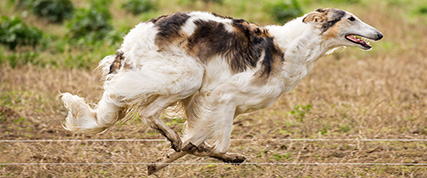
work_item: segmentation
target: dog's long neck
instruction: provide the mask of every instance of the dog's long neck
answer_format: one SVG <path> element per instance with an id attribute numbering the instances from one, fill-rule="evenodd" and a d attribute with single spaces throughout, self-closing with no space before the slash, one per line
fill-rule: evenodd
<path id="1" fill-rule="evenodd" d="M 284 53 L 284 61 L 280 76 L 284 82 L 283 92 L 289 92 L 304 78 L 311 72 L 316 61 L 326 53 L 330 48 L 327 41 L 325 42 L 316 30 L 311 26 L 302 22 L 302 18 L 298 18 L 289 22 L 283 26 L 268 26 L 270 34 L 274 36 L 275 42 Z"/>

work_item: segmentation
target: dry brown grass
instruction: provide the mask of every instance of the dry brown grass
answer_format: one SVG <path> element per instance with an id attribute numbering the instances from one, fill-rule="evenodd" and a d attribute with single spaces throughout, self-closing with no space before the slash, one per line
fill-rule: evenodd
<path id="1" fill-rule="evenodd" d="M 427 142 L 325 142 L 267 141 L 274 138 L 410 138 L 427 139 L 427 69 L 427 41 L 424 35 L 427 30 L 426 25 L 423 21 L 415 19 L 408 21 L 397 7 L 389 7 L 381 1 L 378 6 L 361 9 L 345 8 L 382 31 L 385 37 L 382 41 L 373 44 L 374 50 L 366 52 L 351 48 L 326 57 L 320 60 L 313 72 L 292 92 L 281 97 L 272 107 L 236 118 L 232 135 L 233 139 L 251 138 L 257 141 L 233 141 L 230 151 L 246 154 L 249 163 L 290 163 L 294 162 L 357 163 L 427 163 Z M 24 66 L 13 69 L 5 65 L 0 67 L 0 139 L 72 139 L 105 138 L 121 139 L 126 138 L 163 138 L 137 118 L 116 126 L 104 134 L 96 135 L 87 135 L 73 134 L 62 129 L 61 124 L 66 114 L 58 98 L 59 90 L 84 96 L 88 101 L 97 102 L 102 92 L 99 72 L 80 69 L 59 69 Z M 46 143 L 0 143 L 0 163 L 44 163 L 48 162 L 63 163 L 86 162 L 152 162 L 170 150 L 168 142 L 60 142 Z M 427 166 L 353 166 L 345 165 L 323 166 L 301 165 L 243 165 L 239 166 L 208 164 L 202 165 L 172 165 L 158 173 L 158 177 L 410 177 L 427 177 Z M 146 165 L 38 165 L 36 166 L 0 166 L 0 177 L 146 177 Z M 215 159 L 188 156 L 177 162 L 202 163 L 218 163 Z M 312 105 L 311 111 L 306 111 L 304 117 L 289 114 L 297 105 L 301 106 Z M 176 131 L 180 131 L 182 124 L 165 119 Z"/>

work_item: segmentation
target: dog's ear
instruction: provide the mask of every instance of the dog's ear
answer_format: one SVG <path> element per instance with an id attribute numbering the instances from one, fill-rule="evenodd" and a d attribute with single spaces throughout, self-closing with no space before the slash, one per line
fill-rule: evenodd
<path id="1" fill-rule="evenodd" d="M 302 23 L 315 22 L 323 22 L 327 20 L 327 17 L 328 9 L 317 9 L 312 12 L 311 12 L 304 17 L 302 21 L 304 22 Z"/>
<path id="2" fill-rule="evenodd" d="M 327 14 L 328 10 L 329 9 L 322 9 L 321 8 L 314 10 L 314 11 Z"/>

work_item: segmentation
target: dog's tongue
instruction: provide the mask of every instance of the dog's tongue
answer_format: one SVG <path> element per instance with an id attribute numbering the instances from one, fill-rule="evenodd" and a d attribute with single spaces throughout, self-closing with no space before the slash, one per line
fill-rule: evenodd
<path id="1" fill-rule="evenodd" d="M 358 42 L 356 43 L 361 43 L 365 42 L 361 39 L 360 39 L 353 35 L 350 35 L 349 38 L 350 39 L 353 41 Z"/>
<path id="2" fill-rule="evenodd" d="M 348 35 L 350 36 L 347 36 L 347 38 L 357 43 L 359 43 L 363 45 L 364 46 L 369 46 L 365 41 L 361 39 L 356 37 L 357 36 L 352 35 Z"/>

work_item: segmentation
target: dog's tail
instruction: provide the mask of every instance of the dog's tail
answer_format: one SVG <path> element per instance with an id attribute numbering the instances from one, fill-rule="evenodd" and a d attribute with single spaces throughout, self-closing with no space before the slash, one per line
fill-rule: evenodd
<path id="1" fill-rule="evenodd" d="M 63 125 L 64 128 L 73 132 L 82 133 L 96 133 L 103 132 L 125 116 L 125 110 L 122 103 L 119 103 L 118 100 L 114 99 L 114 95 L 110 96 L 107 92 L 104 92 L 103 96 L 95 108 L 93 109 L 85 102 L 83 98 L 69 93 L 65 93 L 61 94 L 63 102 L 68 111 L 68 115 Z M 101 69 L 106 81 L 110 80 L 113 75 L 109 74 L 116 74 L 123 67 L 124 63 L 124 53 L 119 51 L 116 55 L 111 55 L 104 58 L 99 64 L 98 68 L 102 68 Z"/>
<path id="2" fill-rule="evenodd" d="M 95 108 L 93 109 L 85 102 L 83 98 L 69 93 L 62 93 L 62 100 L 64 104 L 68 111 L 68 115 L 63 125 L 64 128 L 73 132 L 82 133 L 97 133 L 102 132 L 109 128 L 115 123 L 124 117 L 123 108 L 121 104 L 114 101 L 108 95 L 104 93 L 103 97 Z"/>

